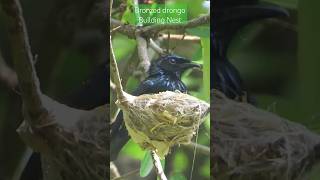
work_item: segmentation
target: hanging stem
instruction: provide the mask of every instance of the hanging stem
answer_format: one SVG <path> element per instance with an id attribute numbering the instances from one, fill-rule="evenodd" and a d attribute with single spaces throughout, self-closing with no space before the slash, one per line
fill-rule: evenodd
<path id="1" fill-rule="evenodd" d="M 112 44 L 111 35 L 110 36 L 110 46 L 111 60 L 110 64 L 111 68 L 111 72 L 114 79 L 115 88 L 117 95 L 118 100 L 120 100 L 121 101 L 126 99 L 124 95 L 123 88 L 121 82 L 120 76 L 119 73 L 119 69 L 118 69 L 114 53 Z"/>
<path id="2" fill-rule="evenodd" d="M 160 179 L 161 180 L 167 180 L 167 178 L 164 172 L 161 164 L 160 159 L 156 153 L 155 151 L 151 151 L 151 153 L 155 169 L 156 169 L 157 174 Z"/>

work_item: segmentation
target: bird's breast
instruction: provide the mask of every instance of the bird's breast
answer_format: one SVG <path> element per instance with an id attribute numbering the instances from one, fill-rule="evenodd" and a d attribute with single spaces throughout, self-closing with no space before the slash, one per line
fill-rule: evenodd
<path id="1" fill-rule="evenodd" d="M 160 88 L 161 86 L 162 91 L 175 91 L 177 90 L 181 92 L 186 92 L 186 87 L 184 83 L 179 79 L 178 78 L 166 77 L 162 77 L 160 81 L 159 82 Z"/>

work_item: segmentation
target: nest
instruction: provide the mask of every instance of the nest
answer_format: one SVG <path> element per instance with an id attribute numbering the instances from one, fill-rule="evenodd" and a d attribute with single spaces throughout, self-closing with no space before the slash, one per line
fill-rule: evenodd
<path id="1" fill-rule="evenodd" d="M 211 138 L 212 141 L 211 146 L 213 150 L 211 162 L 211 168 L 215 179 L 286 179 L 302 179 L 306 172 L 316 161 L 319 156 L 319 151 L 320 137 L 303 126 L 299 124 L 289 121 L 274 114 L 257 108 L 249 104 L 236 102 L 227 98 L 221 93 L 214 91 L 212 98 L 211 119 L 213 120 Z"/>
<path id="2" fill-rule="evenodd" d="M 132 139 L 143 148 L 146 149 L 155 150 L 158 155 L 163 159 L 169 151 L 171 146 L 178 144 L 185 144 L 189 143 L 199 126 L 203 121 L 204 117 L 209 113 L 209 104 L 187 94 L 176 91 L 176 92 L 167 91 L 156 94 L 149 95 L 151 94 L 142 95 L 137 97 L 126 94 L 126 101 L 118 102 L 119 107 L 123 110 L 125 124 Z"/>

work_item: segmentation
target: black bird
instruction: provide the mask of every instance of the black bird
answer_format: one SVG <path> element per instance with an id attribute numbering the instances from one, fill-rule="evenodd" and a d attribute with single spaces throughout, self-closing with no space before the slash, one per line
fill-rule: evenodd
<path id="1" fill-rule="evenodd" d="M 289 16 L 287 11 L 281 8 L 272 5 L 260 4 L 258 0 L 217 0 L 213 6 L 214 10 L 214 14 L 211 23 L 213 31 L 211 34 L 212 44 L 211 49 L 213 59 L 211 79 L 211 89 L 217 89 L 224 93 L 228 98 L 241 100 L 245 95 L 246 90 L 243 85 L 239 72 L 229 61 L 227 57 L 227 52 L 230 42 L 238 30 L 242 27 L 252 22 L 266 18 L 277 17 L 285 17 Z M 250 103 L 251 99 L 245 99 Z"/>
<path id="2" fill-rule="evenodd" d="M 145 80 L 141 82 L 137 89 L 131 94 L 135 95 L 150 94 L 166 91 L 173 91 L 178 90 L 185 93 L 188 91 L 185 85 L 181 80 L 181 75 L 185 70 L 196 67 L 200 68 L 200 65 L 193 63 L 189 60 L 175 55 L 167 55 L 162 57 L 161 57 L 153 62 L 149 70 L 149 75 Z M 111 127 L 111 138 L 110 157 L 111 162 L 116 159 L 119 152 L 129 139 L 128 133 L 125 127 L 122 113 L 120 112 L 116 120 Z"/>

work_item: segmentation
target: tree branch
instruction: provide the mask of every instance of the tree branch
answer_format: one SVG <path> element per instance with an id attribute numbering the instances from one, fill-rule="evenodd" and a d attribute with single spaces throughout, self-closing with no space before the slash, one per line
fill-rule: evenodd
<path id="1" fill-rule="evenodd" d="M 116 178 L 120 177 L 120 174 L 116 165 L 112 162 L 110 162 L 110 177 Z"/>
<path id="2" fill-rule="evenodd" d="M 33 63 L 34 60 L 31 52 L 31 48 L 29 44 L 29 40 L 21 7 L 19 0 L 1 0 L 3 9 L 6 13 L 9 19 L 9 29 L 11 44 L 11 50 L 12 50 L 14 66 L 18 77 L 21 94 L 26 112 L 31 118 L 29 118 L 30 124 L 35 125 L 39 125 L 41 120 L 40 117 L 47 113 L 43 105 L 41 98 L 42 93 L 41 93 L 39 85 L 39 81 L 37 77 Z"/>
<path id="3" fill-rule="evenodd" d="M 156 52 L 161 55 L 165 54 L 166 51 L 161 48 L 154 40 L 150 38 L 149 40 L 150 42 L 150 47 Z"/>
<path id="4" fill-rule="evenodd" d="M 116 32 L 117 31 L 123 34 L 128 36 L 130 38 L 135 38 L 135 35 L 136 27 L 132 25 L 122 23 L 121 21 L 111 18 L 110 21 L 111 25 L 111 29 L 118 28 L 114 31 Z"/>
<path id="5" fill-rule="evenodd" d="M 144 77 L 147 73 L 149 69 L 151 63 L 150 59 L 148 55 L 148 48 L 146 39 L 142 37 L 138 32 L 136 35 L 137 46 L 138 52 L 138 56 L 140 61 L 138 67 L 142 72 L 142 73 Z"/>
<path id="6" fill-rule="evenodd" d="M 193 28 L 202 25 L 210 23 L 210 14 L 206 14 L 208 15 L 201 16 L 197 18 L 193 19 L 189 21 L 184 24 L 157 24 L 144 27 L 141 27 L 137 28 L 137 27 L 132 25 L 124 24 L 121 21 L 113 19 L 110 20 L 112 29 L 115 28 L 121 33 L 126 35 L 131 38 L 135 38 L 136 32 L 136 31 L 140 31 L 144 36 L 151 36 L 155 32 L 159 32 L 165 30 L 181 30 L 189 28 Z"/>
<path id="7" fill-rule="evenodd" d="M 199 144 L 197 144 L 193 142 L 192 142 L 188 144 L 185 144 L 185 147 L 187 147 L 193 150 L 194 150 L 195 146 L 197 149 L 197 151 L 205 155 L 210 156 L 210 148 L 206 146 Z"/>
<path id="8" fill-rule="evenodd" d="M 134 170 L 122 175 L 122 176 L 111 179 L 113 180 L 125 180 L 134 175 L 135 175 L 139 173 L 140 169 L 136 169 Z"/>
<path id="9" fill-rule="evenodd" d="M 144 27 L 142 30 L 143 32 L 147 34 L 151 32 L 159 32 L 163 30 L 176 30 L 180 29 L 180 30 L 189 28 L 193 28 L 198 26 L 210 23 L 210 14 L 206 14 L 208 15 L 201 16 L 197 18 L 191 20 L 184 24 L 156 24 Z"/>
<path id="10" fill-rule="evenodd" d="M 156 153 L 155 151 L 151 151 L 151 153 L 155 169 L 158 176 L 160 180 L 167 180 L 166 174 L 165 176 L 160 160 L 160 159 Z"/>
<path id="11" fill-rule="evenodd" d="M 188 35 L 172 34 L 170 34 L 170 40 L 181 40 L 185 41 L 200 42 L 200 37 L 196 36 Z M 161 33 L 160 38 L 166 39 L 169 39 L 169 35 L 167 34 L 162 34 Z"/>
<path id="12" fill-rule="evenodd" d="M 118 69 L 115 56 L 112 44 L 112 37 L 110 33 L 110 42 L 109 40 L 110 46 L 110 50 L 111 62 L 110 60 L 111 72 L 112 76 L 114 79 L 115 88 L 117 93 L 117 98 L 120 100 L 124 100 L 125 98 L 121 81 L 119 73 L 119 69 Z M 112 5 L 113 1 L 111 0 L 110 3 L 110 9 L 112 9 Z M 110 12 L 110 19 L 111 17 L 111 10 Z"/>

